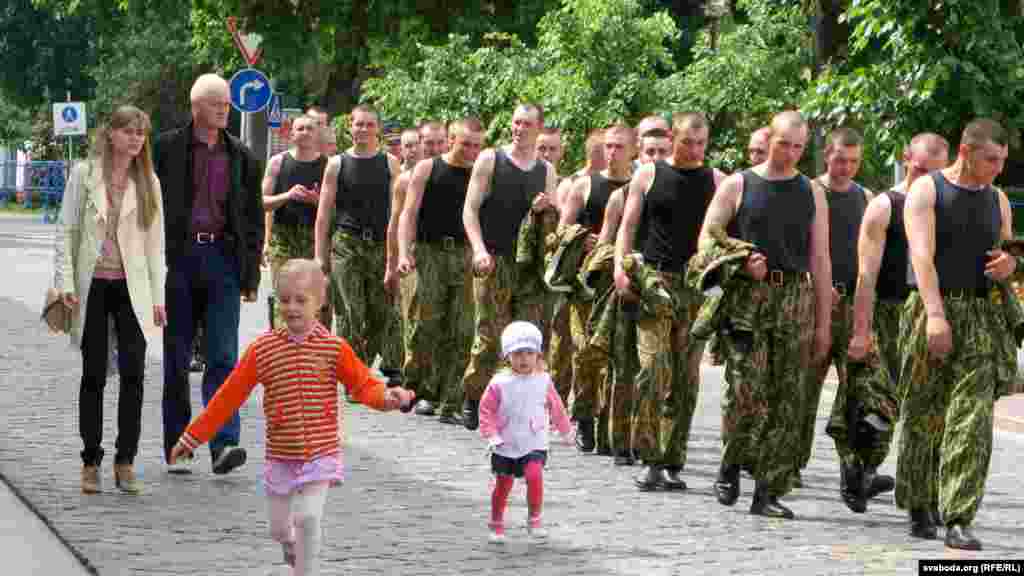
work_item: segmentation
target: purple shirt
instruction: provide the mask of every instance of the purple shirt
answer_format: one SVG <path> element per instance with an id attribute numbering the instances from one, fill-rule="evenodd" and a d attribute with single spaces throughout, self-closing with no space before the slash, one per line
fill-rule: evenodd
<path id="1" fill-rule="evenodd" d="M 211 148 L 205 143 L 199 140 L 193 132 L 192 141 L 193 205 L 192 210 L 192 233 L 212 233 L 218 236 L 223 233 L 226 221 L 226 204 L 230 181 L 229 167 L 230 163 L 223 136 L 219 137 L 215 146 Z"/>

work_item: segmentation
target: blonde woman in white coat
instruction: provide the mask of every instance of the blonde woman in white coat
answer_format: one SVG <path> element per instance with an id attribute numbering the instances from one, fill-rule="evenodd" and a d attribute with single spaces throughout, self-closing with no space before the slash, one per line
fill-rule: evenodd
<path id="1" fill-rule="evenodd" d="M 100 492 L 100 464 L 102 459 L 103 393 L 108 369 L 110 324 L 117 339 L 120 386 L 114 478 L 117 488 L 134 495 L 142 491 L 132 466 L 139 444 L 147 337 L 167 322 L 164 304 L 165 261 L 160 184 L 153 172 L 149 141 L 150 123 L 147 115 L 133 106 L 118 107 L 107 124 L 99 130 L 91 157 L 73 168 L 67 184 L 57 230 L 56 283 L 66 304 L 74 310 L 71 334 L 72 344 L 82 350 L 83 366 L 79 400 L 79 429 L 83 442 L 81 488 L 84 493 Z"/>

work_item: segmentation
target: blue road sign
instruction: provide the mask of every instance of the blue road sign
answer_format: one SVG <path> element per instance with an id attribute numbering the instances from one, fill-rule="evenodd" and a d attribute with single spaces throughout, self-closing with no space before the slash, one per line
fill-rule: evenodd
<path id="1" fill-rule="evenodd" d="M 263 73 L 255 69 L 250 68 L 239 71 L 233 75 L 229 83 L 231 96 L 231 104 L 240 112 L 247 112 L 252 113 L 261 111 L 268 105 L 273 94 L 269 80 Z"/>
<path id="2" fill-rule="evenodd" d="M 283 115 L 281 105 L 281 99 L 280 94 L 274 92 L 267 110 L 267 114 L 268 126 L 271 128 L 278 128 L 282 125 Z"/>
<path id="3" fill-rule="evenodd" d="M 78 114 L 76 109 L 71 106 L 67 106 L 62 111 L 62 116 L 65 122 L 69 123 L 73 123 L 77 120 Z"/>

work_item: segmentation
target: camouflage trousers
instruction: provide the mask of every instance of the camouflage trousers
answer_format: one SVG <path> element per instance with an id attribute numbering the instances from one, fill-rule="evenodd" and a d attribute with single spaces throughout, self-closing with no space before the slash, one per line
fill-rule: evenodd
<path id="1" fill-rule="evenodd" d="M 900 440 L 895 496 L 897 505 L 905 509 L 925 508 L 937 505 L 945 523 L 971 524 L 982 501 L 992 451 L 994 393 L 997 378 L 995 367 L 1000 360 L 1000 348 L 997 341 L 1005 335 L 1007 326 L 999 305 L 986 298 L 943 298 L 946 317 L 952 327 L 953 349 L 943 360 L 935 360 L 927 350 L 926 310 L 919 293 L 914 293 L 907 299 L 900 325 L 900 339 L 902 343 L 901 386 L 905 394 L 901 407 L 902 429 Z"/>
<path id="2" fill-rule="evenodd" d="M 384 367 L 400 367 L 402 359 L 402 345 L 396 298 L 384 291 L 383 280 L 386 265 L 385 243 L 363 239 L 342 231 L 334 233 L 331 273 L 337 333 L 351 344 L 357 356 L 369 365 L 379 353 Z"/>
<path id="3" fill-rule="evenodd" d="M 747 470 L 776 498 L 788 492 L 801 455 L 802 427 L 792 425 L 801 421 L 804 383 L 810 364 L 814 331 L 814 297 L 811 283 L 805 280 L 790 280 L 778 286 L 765 282 L 754 284 L 749 291 L 749 304 L 759 310 L 757 329 L 753 331 L 732 330 L 721 333 L 726 359 L 722 414 L 723 465 L 738 465 Z"/>
<path id="4" fill-rule="evenodd" d="M 590 343 L 590 334 L 587 328 L 587 323 L 593 308 L 592 302 L 577 301 L 571 304 L 570 316 L 572 339 L 576 352 L 571 358 L 573 375 L 570 409 L 571 415 L 575 420 L 597 418 L 605 407 L 602 392 L 605 380 L 609 376 L 609 352 L 601 350 Z"/>
<path id="5" fill-rule="evenodd" d="M 469 359 L 462 380 L 462 392 L 466 400 L 479 401 L 488 383 L 500 365 L 500 339 L 502 330 L 514 319 L 533 322 L 543 333 L 546 325 L 543 317 L 545 293 L 534 290 L 522 290 L 522 284 L 528 284 L 521 279 L 511 257 L 494 256 L 495 268 L 487 277 L 473 277 L 474 325 L 474 336 Z"/>
<path id="6" fill-rule="evenodd" d="M 632 429 L 636 404 L 635 377 L 639 367 L 637 339 L 638 305 L 634 302 L 623 302 L 616 296 L 611 304 L 616 307 L 615 331 L 611 340 L 611 377 L 605 381 L 609 383 L 606 399 L 607 410 L 602 413 L 607 422 L 607 434 L 611 449 L 616 454 L 629 454 L 633 450 Z"/>
<path id="7" fill-rule="evenodd" d="M 826 431 L 835 441 L 837 452 L 844 463 L 859 463 L 870 468 L 878 468 L 887 456 L 898 416 L 899 406 L 896 385 L 898 374 L 898 341 L 899 319 L 902 303 L 897 301 L 877 301 L 874 314 L 874 345 L 870 353 L 862 361 L 854 362 L 846 359 L 849 340 L 852 335 L 852 307 L 842 303 L 846 310 L 833 312 L 833 356 L 840 378 Z M 868 413 L 874 413 L 889 425 L 889 430 L 882 432 L 858 431 L 855 424 Z M 842 358 L 836 358 L 834 354 L 838 345 L 842 345 Z M 836 341 L 836 335 L 841 332 L 847 344 Z M 837 322 L 839 315 L 846 317 Z"/>
<path id="8" fill-rule="evenodd" d="M 573 361 L 576 344 L 571 332 L 570 324 L 571 308 L 569 298 L 562 294 L 548 294 L 547 299 L 549 306 L 544 314 L 544 318 L 551 318 L 547 337 L 548 345 L 547 359 L 548 369 L 556 388 L 563 401 L 567 406 L 572 387 L 573 379 Z"/>
<path id="9" fill-rule="evenodd" d="M 404 336 L 405 359 L 403 373 L 405 385 L 416 391 L 418 397 L 440 403 L 440 414 L 449 414 L 461 410 L 462 401 L 459 382 L 466 365 L 469 348 L 472 341 L 471 290 L 471 252 L 461 244 L 446 248 L 439 244 L 421 244 L 415 245 L 416 275 L 406 277 L 409 294 Z"/>
<path id="10" fill-rule="evenodd" d="M 699 305 L 699 296 L 685 285 L 683 275 L 678 273 L 658 272 L 666 288 L 674 296 L 672 315 L 641 315 L 637 322 L 637 346 L 639 361 L 639 371 L 636 376 L 636 408 L 632 430 L 633 445 L 645 463 L 677 467 L 685 466 L 689 431 L 699 392 L 699 368 L 703 345 L 698 345 L 690 338 L 689 329 Z"/>
<path id="11" fill-rule="evenodd" d="M 273 233 L 266 248 L 270 264 L 272 277 L 276 284 L 276 279 L 281 266 L 288 260 L 297 258 L 310 259 L 314 257 L 314 241 L 312 228 L 276 224 L 273 228 Z M 269 297 L 268 304 L 270 308 L 268 316 L 271 328 L 284 325 L 282 314 L 276 303 L 276 296 L 273 292 Z M 330 331 L 333 324 L 333 308 L 331 304 L 331 298 L 328 298 L 320 312 L 318 320 Z"/>

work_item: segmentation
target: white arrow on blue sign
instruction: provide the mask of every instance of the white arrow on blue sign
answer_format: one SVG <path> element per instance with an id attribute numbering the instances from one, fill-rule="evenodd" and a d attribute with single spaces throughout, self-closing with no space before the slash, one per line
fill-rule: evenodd
<path id="1" fill-rule="evenodd" d="M 229 83 L 232 105 L 240 112 L 254 113 L 263 110 L 269 103 L 273 94 L 269 80 L 263 73 L 255 69 L 250 68 L 237 71 L 232 77 Z"/>
<path id="2" fill-rule="evenodd" d="M 273 128 L 278 128 L 281 126 L 283 119 L 283 115 L 281 107 L 281 99 L 280 94 L 274 93 L 268 106 L 267 111 L 267 115 L 268 127 Z"/>

